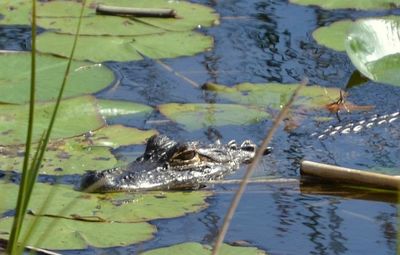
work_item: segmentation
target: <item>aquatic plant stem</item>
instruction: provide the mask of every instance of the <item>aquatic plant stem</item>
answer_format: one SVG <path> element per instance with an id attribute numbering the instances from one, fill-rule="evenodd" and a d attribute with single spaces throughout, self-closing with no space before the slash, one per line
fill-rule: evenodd
<path id="1" fill-rule="evenodd" d="M 220 230 L 215 243 L 212 251 L 212 255 L 217 255 L 219 252 L 232 219 L 235 212 L 249 180 L 253 173 L 258 163 L 262 157 L 267 146 L 272 139 L 274 134 L 279 126 L 281 122 L 285 117 L 300 90 L 308 81 L 302 81 L 302 83 L 296 88 L 291 97 L 284 107 L 281 110 L 278 115 L 275 119 L 273 125 L 269 131 L 261 144 L 257 150 L 253 161 L 248 167 L 237 191 L 225 216 L 223 224 Z"/>
<path id="2" fill-rule="evenodd" d="M 16 207 L 16 214 L 13 222 L 8 244 L 7 247 L 7 253 L 12 254 L 16 254 L 18 246 L 18 239 L 21 231 L 24 218 L 30 198 L 31 192 L 26 192 L 30 182 L 35 182 L 36 178 L 36 175 L 32 174 L 28 168 L 29 164 L 29 159 L 31 148 L 32 137 L 34 121 L 35 101 L 36 68 L 36 0 L 32 0 L 32 17 L 31 15 L 32 23 L 31 33 L 32 41 L 31 64 L 30 96 L 29 111 L 27 134 L 25 144 L 25 152 L 22 170 L 21 182 L 19 188 L 18 197 Z"/>
<path id="3" fill-rule="evenodd" d="M 83 0 L 79 18 L 75 35 L 73 43 L 67 65 L 64 75 L 63 79 L 53 111 L 48 127 L 44 135 L 40 141 L 38 148 L 38 152 L 35 156 L 35 160 L 32 164 L 32 168 L 38 171 L 40 168 L 41 162 L 44 156 L 50 137 L 56 118 L 66 84 L 68 80 L 69 75 L 72 61 L 73 57 L 76 47 L 80 30 L 84 8 L 86 4 L 86 0 Z M 22 248 L 24 247 L 38 222 L 39 218 L 40 217 L 36 217 L 32 223 L 29 229 L 22 242 Z M 39 214 L 43 211 L 45 207 L 51 200 L 55 192 L 50 192 L 39 210 Z M 45 234 L 39 239 L 38 243 L 40 243 L 43 238 L 45 238 Z M 31 190 L 31 192 L 33 188 L 33 184 Z"/>

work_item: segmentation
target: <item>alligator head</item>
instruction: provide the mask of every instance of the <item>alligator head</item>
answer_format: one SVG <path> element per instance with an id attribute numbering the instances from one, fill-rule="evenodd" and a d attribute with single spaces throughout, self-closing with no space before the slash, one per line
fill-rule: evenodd
<path id="1" fill-rule="evenodd" d="M 144 154 L 131 163 L 124 167 L 118 167 L 101 171 L 89 171 L 82 177 L 79 189 L 88 192 L 98 192 L 102 193 L 107 192 L 145 190 L 194 189 L 202 188 L 209 181 L 222 178 L 238 169 L 241 163 L 248 163 L 253 159 L 256 149 L 256 145 L 249 141 L 244 141 L 239 147 L 234 140 L 224 145 L 217 143 L 207 145 L 203 145 L 197 142 L 193 142 L 179 143 L 164 136 L 160 135 L 151 137 L 148 141 Z M 268 148 L 265 154 L 271 152 Z"/>

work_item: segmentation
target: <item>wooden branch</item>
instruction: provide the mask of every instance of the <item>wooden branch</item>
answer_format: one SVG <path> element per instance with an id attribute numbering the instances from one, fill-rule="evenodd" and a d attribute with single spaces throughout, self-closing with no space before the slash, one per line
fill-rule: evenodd
<path id="1" fill-rule="evenodd" d="M 305 160 L 301 162 L 301 174 L 320 178 L 324 179 L 328 181 L 333 181 L 343 183 L 353 184 L 387 189 L 394 190 L 400 190 L 400 177 L 377 173 L 370 172 L 354 169 L 319 163 Z"/>
<path id="2" fill-rule="evenodd" d="M 96 8 L 96 13 L 99 14 L 109 15 L 124 16 L 147 17 L 170 18 L 176 18 L 177 15 L 175 10 L 171 9 L 151 8 L 135 8 L 115 6 L 110 6 L 98 4 Z"/>

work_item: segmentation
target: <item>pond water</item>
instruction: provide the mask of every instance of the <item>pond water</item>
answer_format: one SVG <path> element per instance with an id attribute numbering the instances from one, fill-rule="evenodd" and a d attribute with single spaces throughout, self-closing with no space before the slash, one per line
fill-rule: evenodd
<path id="1" fill-rule="evenodd" d="M 304 158 L 317 161 L 365 169 L 375 168 L 386 169 L 400 169 L 399 125 L 381 126 L 360 133 L 334 137 L 324 140 L 310 139 L 310 133 L 339 122 L 335 118 L 327 124 L 304 119 L 299 128 L 289 133 L 280 128 L 271 145 L 274 149 L 272 155 L 266 156 L 257 171 L 256 176 L 295 178 L 288 183 L 251 184 L 245 194 L 226 238 L 226 243 L 243 240 L 272 254 L 395 254 L 397 234 L 397 208 L 394 195 L 384 195 L 377 197 L 358 195 L 354 190 L 340 194 L 299 185 L 299 162 Z M 243 82 L 268 82 L 293 83 L 307 77 L 310 83 L 330 87 L 344 88 L 354 69 L 345 53 L 336 52 L 318 45 L 310 34 L 318 27 L 341 19 L 383 15 L 400 12 L 395 10 L 381 12 L 327 11 L 314 7 L 304 7 L 291 4 L 286 1 L 212 0 L 198 2 L 213 7 L 221 16 L 221 25 L 199 30 L 214 37 L 215 46 L 211 51 L 191 57 L 162 60 L 169 66 L 192 81 L 188 82 L 163 67 L 159 62 L 149 59 L 135 62 L 119 63 L 110 62 L 106 65 L 116 72 L 120 81 L 119 86 L 106 89 L 95 96 L 99 98 L 128 100 L 154 106 L 164 103 L 222 102 L 195 85 L 210 82 L 231 85 Z M 125 247 L 105 249 L 89 249 L 85 251 L 68 251 L 64 254 L 125 254 L 190 241 L 212 244 L 237 185 L 214 185 L 215 195 L 208 199 L 209 207 L 203 211 L 175 219 L 153 221 L 158 230 L 155 238 L 142 244 Z M 257 124 L 246 126 L 209 127 L 193 132 L 186 131 L 179 125 L 169 122 L 161 114 L 155 113 L 145 118 L 115 118 L 112 122 L 145 129 L 155 128 L 162 133 L 177 139 L 197 139 L 208 143 L 218 138 L 225 142 L 231 139 L 261 141 L 272 121 L 263 121 Z M 383 114 L 399 110 L 400 87 L 367 82 L 351 89 L 347 99 L 360 105 L 374 105 L 372 112 L 354 112 L 341 114 L 342 121 L 362 120 L 375 113 Z M 26 49 L 25 41 L 29 36 L 29 29 L 22 27 L 0 27 L 0 48 L 12 50 Z M 128 158 L 139 153 L 144 148 L 139 146 L 115 151 L 121 157 Z M 327 112 L 321 115 L 334 117 Z"/>

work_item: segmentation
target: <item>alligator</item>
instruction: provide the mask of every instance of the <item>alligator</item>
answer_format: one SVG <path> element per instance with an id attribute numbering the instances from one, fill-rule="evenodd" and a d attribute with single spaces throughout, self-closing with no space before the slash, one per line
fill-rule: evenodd
<path id="1" fill-rule="evenodd" d="M 86 192 L 104 193 L 111 192 L 127 191 L 150 190 L 179 190 L 198 189 L 204 187 L 209 181 L 220 179 L 232 173 L 238 169 L 242 163 L 249 163 L 254 158 L 257 146 L 252 142 L 248 140 L 244 141 L 240 146 L 233 140 L 226 144 L 222 144 L 218 142 L 208 145 L 204 145 L 198 142 L 178 142 L 163 135 L 155 135 L 148 139 L 144 154 L 132 162 L 125 166 L 99 171 L 88 171 L 82 176 L 79 189 Z M 263 155 L 270 154 L 271 148 L 267 148 Z"/>
<path id="2" fill-rule="evenodd" d="M 79 189 L 86 192 L 94 192 L 101 193 L 123 191 L 152 190 L 171 190 L 198 189 L 205 186 L 209 181 L 220 179 L 237 170 L 242 163 L 249 163 L 255 155 L 256 145 L 248 140 L 244 141 L 239 147 L 234 140 L 224 145 L 218 142 L 208 145 L 204 145 L 196 141 L 190 142 L 177 142 L 163 135 L 157 135 L 152 137 L 148 140 L 144 154 L 126 166 L 122 167 L 117 167 L 101 171 L 89 171 L 83 175 L 80 184 Z M 400 118 L 400 112 L 393 113 L 380 116 L 374 116 L 368 119 L 357 122 L 344 125 L 331 126 L 321 132 L 310 135 L 322 139 L 339 134 L 357 133 L 364 129 L 385 123 L 391 123 Z M 269 147 L 263 154 L 267 154 L 272 150 Z"/>

